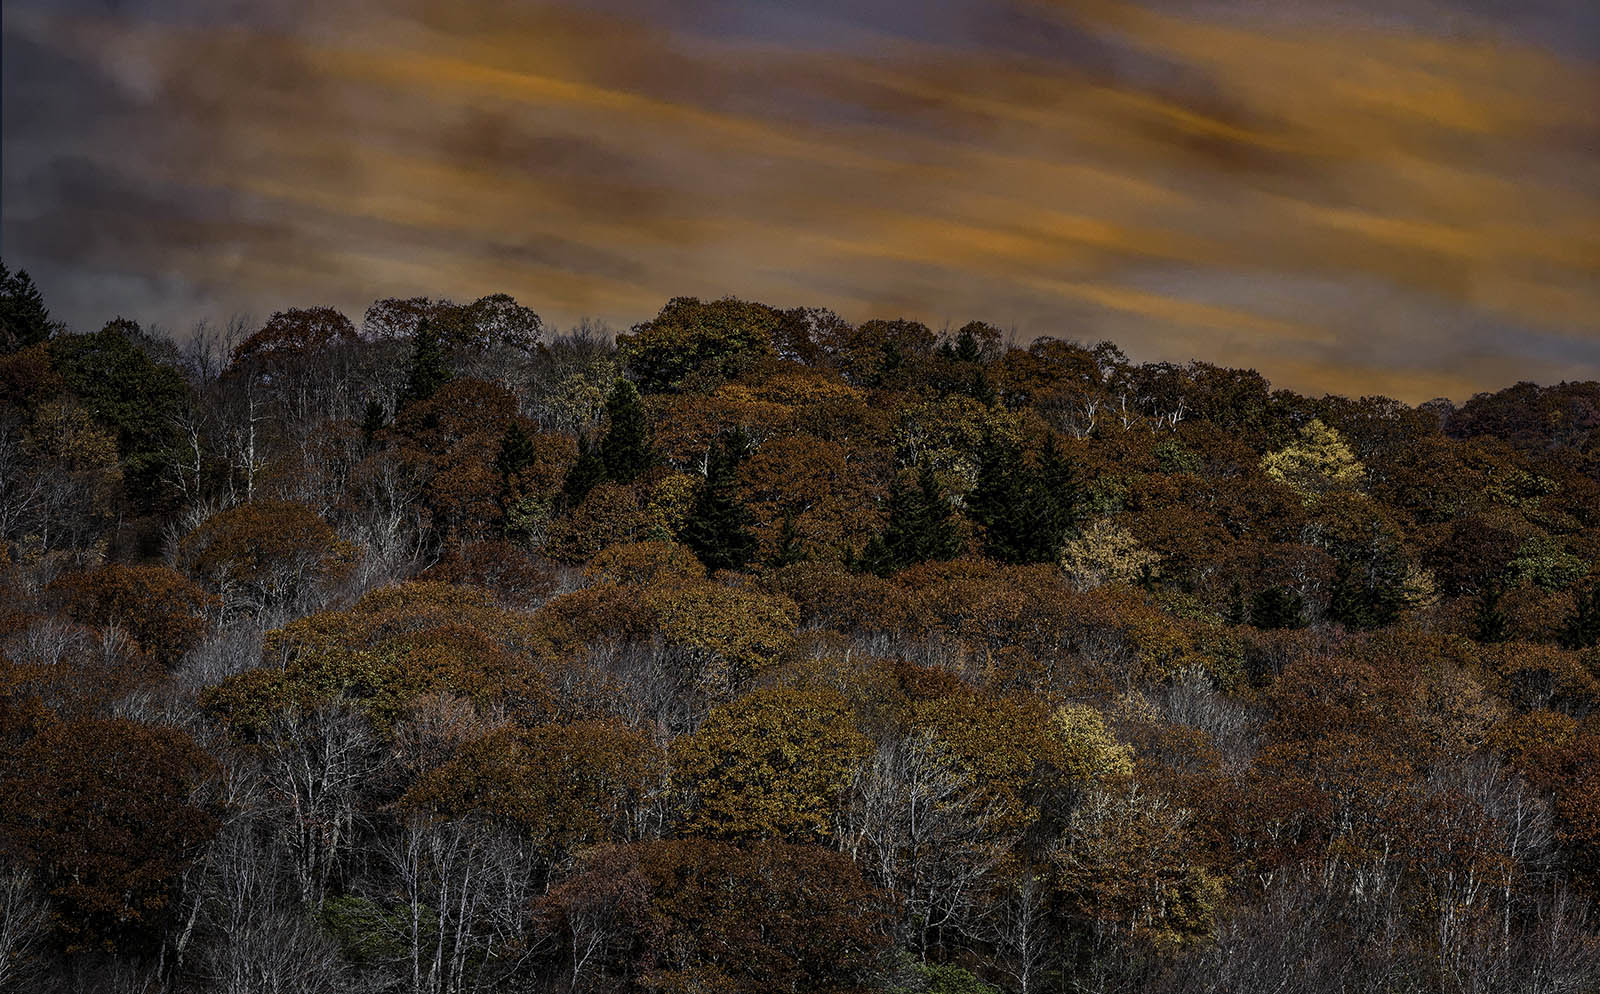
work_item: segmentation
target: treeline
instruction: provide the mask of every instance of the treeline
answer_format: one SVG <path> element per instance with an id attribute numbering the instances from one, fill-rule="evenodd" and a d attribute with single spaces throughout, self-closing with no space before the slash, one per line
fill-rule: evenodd
<path id="1" fill-rule="evenodd" d="M 25 274 L 0 272 L 0 989 L 73 992 L 768 992 L 1589 991 L 1600 976 L 1600 384 L 1521 385 L 1462 404 L 1299 396 L 1243 369 L 1130 361 L 1115 347 L 1047 337 L 1019 347 L 982 322 L 939 333 L 911 320 L 847 322 L 828 311 L 679 298 L 622 335 L 588 325 L 559 335 L 513 298 L 379 300 L 357 324 L 332 308 L 297 309 L 172 340 L 119 318 L 91 335 L 60 328 Z"/>

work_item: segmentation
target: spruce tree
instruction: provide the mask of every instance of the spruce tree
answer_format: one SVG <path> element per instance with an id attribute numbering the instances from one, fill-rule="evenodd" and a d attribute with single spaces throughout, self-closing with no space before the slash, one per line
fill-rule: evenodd
<path id="1" fill-rule="evenodd" d="M 757 540 L 750 528 L 750 514 L 738 498 L 735 486 L 737 469 L 748 451 L 748 442 L 741 429 L 735 429 L 714 443 L 708 458 L 706 476 L 697 490 L 695 500 L 679 532 L 678 539 L 696 554 L 709 573 L 724 569 L 741 569 L 750 562 L 756 552 Z"/>
<path id="2" fill-rule="evenodd" d="M 1498 584 L 1491 584 L 1483 589 L 1479 596 L 1474 614 L 1474 641 L 1485 644 L 1491 644 L 1505 641 L 1509 634 L 1509 619 L 1501 603 L 1502 591 Z"/>
<path id="3" fill-rule="evenodd" d="M 569 509 L 578 506 L 593 488 L 605 480 L 605 467 L 587 436 L 579 434 L 577 459 L 569 469 L 563 483 L 562 494 L 563 501 Z"/>
<path id="4" fill-rule="evenodd" d="M 794 512 L 787 509 L 781 522 L 776 544 L 776 550 L 769 564 L 779 568 L 800 562 L 805 558 L 801 542 L 802 536 L 797 524 Z"/>
<path id="5" fill-rule="evenodd" d="M 959 334 L 951 356 L 959 361 L 973 363 L 979 362 L 981 355 L 981 348 L 976 338 L 970 330 L 963 329 Z"/>
<path id="6" fill-rule="evenodd" d="M 1404 580 L 1405 566 L 1393 552 L 1380 550 L 1366 563 L 1340 559 L 1337 565 L 1331 595 L 1329 613 L 1333 620 L 1353 629 L 1376 629 L 1394 622 L 1399 616 L 1405 604 Z"/>
<path id="7" fill-rule="evenodd" d="M 1590 586 L 1587 592 L 1575 591 L 1573 612 L 1567 620 L 1560 634 L 1561 644 L 1568 649 L 1585 649 L 1600 645 L 1600 581 Z"/>
<path id="8" fill-rule="evenodd" d="M 863 555 L 865 567 L 881 574 L 905 568 L 923 562 L 953 559 L 962 549 L 962 536 L 947 499 L 940 490 L 931 465 L 925 462 L 920 466 L 915 484 L 909 486 L 898 480 L 891 489 L 888 521 L 880 539 L 881 549 L 870 545 Z"/>
<path id="9" fill-rule="evenodd" d="M 1296 591 L 1280 585 L 1270 587 L 1256 593 L 1251 599 L 1250 612 L 1250 623 L 1256 628 L 1266 630 L 1298 628 L 1303 627 L 1303 597 Z"/>
<path id="10" fill-rule="evenodd" d="M 414 348 L 400 406 L 405 407 L 428 399 L 453 377 L 449 367 L 449 355 L 441 338 L 428 320 L 424 319 L 419 325 L 414 340 Z"/>
<path id="11" fill-rule="evenodd" d="M 982 527 L 984 553 L 989 557 L 1010 564 L 1043 563 L 1054 562 L 1077 524 L 1080 502 L 1077 472 L 1051 437 L 1032 466 L 1026 464 L 1019 446 L 987 435 L 979 460 L 977 485 L 968 498 L 969 516 Z"/>
<path id="12" fill-rule="evenodd" d="M 377 433 L 385 427 L 386 423 L 385 413 L 383 405 L 377 398 L 368 399 L 362 418 L 361 429 L 364 441 L 368 445 L 372 445 L 375 440 Z"/>
<path id="13" fill-rule="evenodd" d="M 987 433 L 979 457 L 977 483 L 967 499 L 969 517 L 980 526 L 984 555 L 1001 562 L 1015 564 L 1028 562 L 1033 544 L 1028 537 L 1030 511 L 1027 505 L 1030 496 L 1027 475 L 1019 446 Z"/>
<path id="14" fill-rule="evenodd" d="M 655 460 L 649 444 L 644 407 L 637 389 L 629 380 L 618 378 L 606 402 L 608 429 L 600 444 L 599 453 L 609 479 L 621 483 L 631 483 L 655 464 Z"/>
<path id="15" fill-rule="evenodd" d="M 519 423 L 513 419 L 508 426 L 502 437 L 495 463 L 496 470 L 503 481 L 507 481 L 530 466 L 535 461 L 535 452 L 531 441 Z"/>
<path id="16" fill-rule="evenodd" d="M 1029 506 L 1036 509 L 1036 527 L 1029 545 L 1029 562 L 1052 563 L 1057 561 L 1064 545 L 1077 529 L 1083 501 L 1081 481 L 1076 468 L 1060 449 L 1053 435 L 1048 438 L 1031 475 Z"/>
<path id="17" fill-rule="evenodd" d="M 42 296 L 25 269 L 13 273 L 0 262 L 0 353 L 7 353 L 20 350 L 44 341 L 50 336 L 53 326 Z"/>
<path id="18" fill-rule="evenodd" d="M 1243 625 L 1249 620 L 1249 613 L 1246 607 L 1243 586 L 1240 580 L 1236 579 L 1231 582 L 1230 591 L 1224 618 L 1229 625 Z"/>

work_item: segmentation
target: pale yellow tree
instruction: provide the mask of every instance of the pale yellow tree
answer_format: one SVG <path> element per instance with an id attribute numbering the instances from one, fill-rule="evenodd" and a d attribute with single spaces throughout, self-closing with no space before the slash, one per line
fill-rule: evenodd
<path id="1" fill-rule="evenodd" d="M 1105 519 L 1093 523 L 1076 538 L 1066 543 L 1062 551 L 1061 565 L 1069 580 L 1081 591 L 1116 583 L 1131 583 L 1139 579 L 1147 569 L 1152 569 L 1161 561 L 1158 554 L 1144 547 L 1131 532 Z"/>
<path id="2" fill-rule="evenodd" d="M 1260 465 L 1265 474 L 1294 488 L 1308 504 L 1331 492 L 1356 490 L 1360 486 L 1365 470 L 1340 433 L 1317 419 L 1313 419 L 1301 429 L 1298 440 L 1278 451 L 1263 456 Z"/>

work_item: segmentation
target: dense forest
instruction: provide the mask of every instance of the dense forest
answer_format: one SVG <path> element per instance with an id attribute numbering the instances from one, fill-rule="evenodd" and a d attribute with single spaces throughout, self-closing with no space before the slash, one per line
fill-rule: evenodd
<path id="1" fill-rule="evenodd" d="M 168 336 L 119 317 L 92 334 L 60 327 L 26 274 L 2 270 L 0 326 L 0 989 L 51 992 L 704 992 L 1595 992 L 1600 975 L 1600 383 L 1521 384 L 1461 403 L 1297 395 L 1246 369 L 1131 361 L 1113 344 L 1048 337 L 1022 344 L 983 322 L 938 332 L 909 319 L 849 323 L 827 310 L 679 297 L 625 333 L 587 324 L 559 334 L 514 298 L 378 300 L 359 320 L 320 306 Z"/>

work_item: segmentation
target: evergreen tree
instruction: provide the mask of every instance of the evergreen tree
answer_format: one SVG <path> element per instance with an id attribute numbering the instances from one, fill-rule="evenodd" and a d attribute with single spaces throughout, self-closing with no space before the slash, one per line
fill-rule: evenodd
<path id="1" fill-rule="evenodd" d="M 1019 446 L 986 433 L 978 464 L 977 483 L 967 498 L 968 514 L 980 527 L 984 554 L 998 561 L 1015 564 L 1029 561 L 1032 544 L 1028 536 L 1031 511 L 1027 506 L 1030 487 Z"/>
<path id="2" fill-rule="evenodd" d="M 1299 628 L 1304 626 L 1303 607 L 1303 598 L 1298 592 L 1283 586 L 1272 586 L 1256 593 L 1251 599 L 1250 610 L 1250 623 L 1256 628 L 1265 630 Z"/>
<path id="3" fill-rule="evenodd" d="M 968 394 L 979 402 L 988 407 L 993 407 L 998 400 L 998 396 L 989 382 L 985 370 L 980 368 L 974 375 Z"/>
<path id="4" fill-rule="evenodd" d="M 562 493 L 564 504 L 573 508 L 579 505 L 591 490 L 605 480 L 605 467 L 587 436 L 579 434 L 577 459 L 569 469 L 563 483 Z"/>
<path id="5" fill-rule="evenodd" d="M 1037 527 L 1030 550 L 1029 562 L 1055 562 L 1068 538 L 1077 530 L 1082 504 L 1082 489 L 1078 471 L 1058 447 L 1054 436 L 1050 436 L 1040 454 L 1031 479 L 1030 506 L 1037 509 Z"/>
<path id="6" fill-rule="evenodd" d="M 367 402 L 362 419 L 361 428 L 364 441 L 368 445 L 373 445 L 376 436 L 386 425 L 385 411 L 382 403 L 377 398 L 372 398 Z"/>
<path id="7" fill-rule="evenodd" d="M 1231 585 L 1226 611 L 1224 617 L 1229 625 L 1243 625 L 1249 620 L 1249 613 L 1246 608 L 1243 586 L 1239 579 L 1234 579 Z"/>
<path id="8" fill-rule="evenodd" d="M 1491 584 L 1483 589 L 1479 596 L 1474 615 L 1474 640 L 1480 643 L 1491 644 L 1505 641 L 1509 634 L 1509 619 L 1502 605 L 1502 590 L 1498 584 Z"/>
<path id="9" fill-rule="evenodd" d="M 777 539 L 777 548 L 769 564 L 779 568 L 803 561 L 805 557 L 801 543 L 802 537 L 792 510 L 788 510 L 784 514 Z"/>
<path id="10" fill-rule="evenodd" d="M 1332 619 L 1350 628 L 1368 630 L 1382 627 L 1396 621 L 1406 602 L 1404 585 L 1405 571 L 1403 563 L 1390 551 L 1379 550 L 1367 563 L 1338 560 L 1331 595 L 1329 613 Z"/>
<path id="11" fill-rule="evenodd" d="M 737 468 L 748 452 L 748 442 L 742 430 L 736 429 L 717 441 L 708 457 L 706 476 L 697 491 L 695 500 L 679 532 L 678 539 L 693 551 L 711 573 L 721 569 L 741 569 L 750 562 L 757 548 L 757 540 L 750 528 L 750 514 L 738 497 L 735 488 Z"/>
<path id="12" fill-rule="evenodd" d="M 0 262 L 0 353 L 14 352 L 46 340 L 54 327 L 41 295 L 28 273 L 24 269 L 13 273 Z"/>
<path id="13" fill-rule="evenodd" d="M 495 463 L 496 469 L 502 480 L 508 482 L 516 475 L 532 465 L 535 459 L 535 454 L 532 443 L 518 422 L 513 419 L 502 437 Z"/>
<path id="14" fill-rule="evenodd" d="M 888 522 L 876 545 L 869 543 L 861 558 L 861 567 L 881 575 L 923 562 L 952 559 L 960 553 L 962 545 L 961 532 L 947 499 L 941 492 L 930 464 L 924 462 L 919 469 L 916 483 L 909 486 L 898 480 L 891 489 Z"/>
<path id="15" fill-rule="evenodd" d="M 1054 562 L 1077 524 L 1080 503 L 1077 473 L 1051 437 L 1032 466 L 1024 462 L 1020 446 L 987 436 L 979 461 L 977 484 L 968 498 L 969 515 L 981 526 L 985 556 L 1010 564 Z"/>
<path id="16" fill-rule="evenodd" d="M 958 361 L 972 363 L 978 362 L 981 357 L 981 348 L 976 338 L 970 330 L 964 328 L 958 336 L 951 356 Z"/>
<path id="17" fill-rule="evenodd" d="M 1587 592 L 1574 591 L 1574 610 L 1563 627 L 1560 638 L 1563 646 L 1570 649 L 1585 649 L 1600 645 L 1600 581 L 1590 586 Z"/>
<path id="18" fill-rule="evenodd" d="M 414 347 L 406 384 L 402 394 L 400 407 L 405 407 L 428 399 L 452 378 L 448 352 L 441 338 L 428 319 L 420 321 L 414 340 Z"/>
<path id="19" fill-rule="evenodd" d="M 637 389 L 629 380 L 618 378 L 606 402 L 608 429 L 600 444 L 599 453 L 608 478 L 618 483 L 631 483 L 656 463 L 649 444 L 644 407 Z"/>

